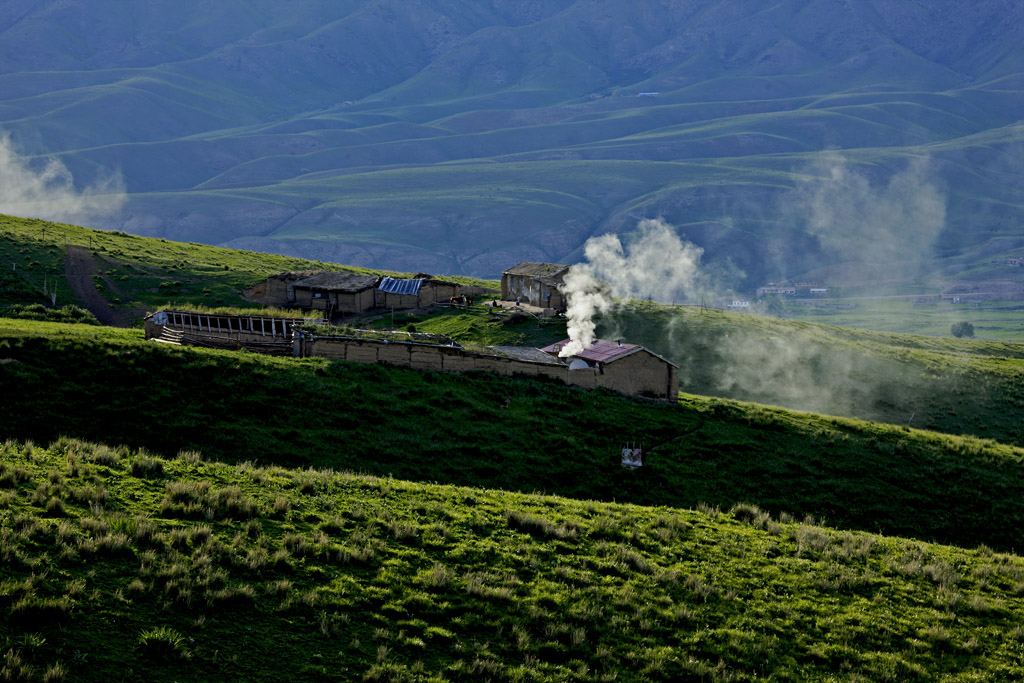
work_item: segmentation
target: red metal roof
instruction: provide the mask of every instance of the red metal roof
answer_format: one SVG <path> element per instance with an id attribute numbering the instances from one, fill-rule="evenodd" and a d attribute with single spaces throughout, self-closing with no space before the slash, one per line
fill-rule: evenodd
<path id="1" fill-rule="evenodd" d="M 611 362 L 643 348 L 639 345 L 633 344 L 621 344 L 615 341 L 596 339 L 591 345 L 581 352 L 572 356 L 595 362 Z M 571 342 L 570 338 L 540 349 L 549 354 L 557 355 L 562 348 Z"/>

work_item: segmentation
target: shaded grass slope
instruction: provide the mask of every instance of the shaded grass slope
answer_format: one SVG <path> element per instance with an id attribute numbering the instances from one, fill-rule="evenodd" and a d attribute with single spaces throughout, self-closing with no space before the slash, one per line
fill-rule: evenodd
<path id="1" fill-rule="evenodd" d="M 61 439 L 47 446 L 9 441 L 0 445 L 0 667 L 8 680 L 280 680 L 459 681 L 482 680 L 549 681 L 809 681 L 1011 680 L 1024 674 L 1018 652 L 1024 639 L 1024 560 L 987 549 L 965 550 L 774 518 L 748 504 L 726 513 L 591 502 L 307 470 L 208 463 L 187 450 L 168 460 L 142 451 Z"/>
<path id="2" fill-rule="evenodd" d="M 679 365 L 682 391 L 780 406 L 792 409 L 906 425 L 953 434 L 970 434 L 1020 446 L 1024 444 L 1024 344 L 980 341 L 875 332 L 753 315 L 633 301 L 599 320 L 598 336 L 642 344 Z M 488 312 L 486 306 L 479 305 L 467 310 L 446 311 L 422 315 L 398 315 L 395 325 L 413 324 L 418 331 L 444 334 L 464 344 L 514 344 L 543 346 L 566 338 L 564 319 L 528 320 L 515 324 Z M 386 317 L 360 324 L 391 324 L 391 317 Z"/>
<path id="3" fill-rule="evenodd" d="M 834 525 L 975 547 L 982 542 L 999 549 L 1024 548 L 1023 451 L 994 442 L 688 396 L 679 405 L 651 402 L 602 391 L 588 392 L 534 379 L 501 377 L 488 374 L 461 376 L 305 359 L 284 359 L 148 343 L 136 332 L 75 325 L 0 320 L 0 393 L 9 397 L 0 436 L 48 442 L 61 436 L 100 440 L 171 456 L 181 449 L 200 451 L 215 459 L 343 469 L 407 479 L 530 492 L 541 491 L 577 498 L 692 507 L 703 501 L 725 507 L 746 501 L 772 512 L 825 517 Z M 643 443 L 646 466 L 635 473 L 620 468 L 620 449 L 628 442 Z"/>

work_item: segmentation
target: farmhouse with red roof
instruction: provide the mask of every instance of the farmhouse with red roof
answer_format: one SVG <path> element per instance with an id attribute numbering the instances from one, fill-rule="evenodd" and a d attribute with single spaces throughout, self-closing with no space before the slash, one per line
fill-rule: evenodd
<path id="1" fill-rule="evenodd" d="M 569 366 L 569 383 L 589 388 L 604 387 L 628 394 L 675 400 L 678 395 L 678 366 L 640 345 L 623 343 L 607 340 L 595 339 L 590 345 L 580 352 L 563 359 Z M 540 350 L 557 357 L 572 340 L 567 339 Z"/>

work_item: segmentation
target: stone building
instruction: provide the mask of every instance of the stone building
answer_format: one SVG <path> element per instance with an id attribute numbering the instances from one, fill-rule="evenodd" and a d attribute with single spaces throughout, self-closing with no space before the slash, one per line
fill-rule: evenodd
<path id="1" fill-rule="evenodd" d="M 246 290 L 246 296 L 250 299 L 266 305 L 287 308 L 298 308 L 323 311 L 331 316 L 363 313 L 373 309 L 392 309 L 400 310 L 422 308 L 438 303 L 446 303 L 453 297 L 465 294 L 475 295 L 487 291 L 480 287 L 468 287 L 423 273 L 407 279 L 366 275 L 348 271 L 302 271 L 281 273 L 269 276 L 266 281 Z"/>
<path id="2" fill-rule="evenodd" d="M 678 399 L 678 367 L 638 345 L 599 340 L 582 352 L 568 358 L 559 358 L 558 353 L 569 340 L 541 349 L 518 347 L 495 347 L 484 350 L 465 349 L 448 339 L 426 334 L 392 333 L 390 338 L 379 339 L 376 331 L 370 336 L 359 336 L 356 332 L 325 326 L 326 320 L 243 314 L 235 315 L 163 309 L 145 318 L 145 338 L 161 342 L 228 349 L 240 349 L 269 354 L 300 357 L 319 357 L 363 363 L 382 363 L 418 369 L 457 373 L 483 370 L 499 374 L 547 377 L 587 389 L 602 387 L 628 394 L 673 401 Z"/>
<path id="3" fill-rule="evenodd" d="M 566 306 L 566 301 L 560 289 L 570 265 L 529 262 L 523 262 L 503 272 L 501 283 L 501 296 L 503 300 L 525 303 L 541 308 L 562 311 Z"/>

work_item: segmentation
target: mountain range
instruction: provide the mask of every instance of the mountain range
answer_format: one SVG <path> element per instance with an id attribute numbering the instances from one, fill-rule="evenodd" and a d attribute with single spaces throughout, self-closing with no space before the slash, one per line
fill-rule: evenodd
<path id="1" fill-rule="evenodd" d="M 631 233 L 639 219 L 661 216 L 704 251 L 704 264 L 729 287 L 750 288 L 770 279 L 813 278 L 843 283 L 873 279 L 994 278 L 993 258 L 1024 254 L 1024 167 L 1024 5 L 1007 0 L 959 3 L 948 0 L 783 0 L 775 3 L 668 0 L 359 0 L 281 3 L 262 0 L 210 3 L 14 0 L 0 5 L 0 123 L 30 173 L 44 174 L 47 161 L 58 160 L 74 178 L 75 192 L 125 192 L 119 209 L 89 224 L 153 236 L 262 250 L 371 267 L 492 277 L 518 261 L 578 262 L 587 238 L 606 232 Z M 46 215 L 45 201 L 20 213 Z"/>

